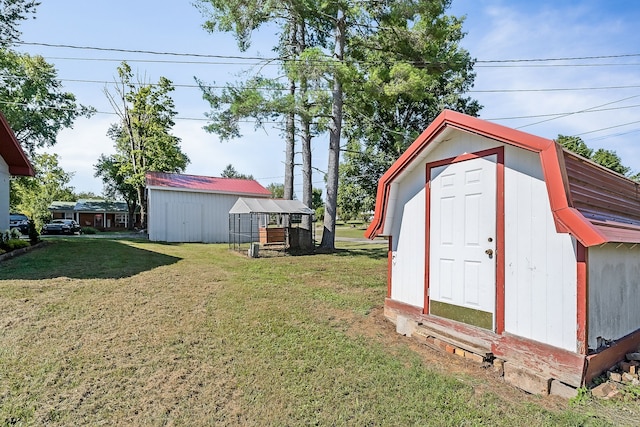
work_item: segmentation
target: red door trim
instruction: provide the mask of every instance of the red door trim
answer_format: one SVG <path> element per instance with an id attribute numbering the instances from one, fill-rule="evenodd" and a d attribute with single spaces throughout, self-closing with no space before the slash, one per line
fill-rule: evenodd
<path id="1" fill-rule="evenodd" d="M 472 153 L 467 153 L 454 157 L 427 163 L 426 167 L 425 190 L 425 213 L 426 217 L 425 238 L 425 266 L 424 279 L 425 287 L 423 313 L 429 315 L 429 295 L 430 223 L 430 194 L 431 170 L 436 167 L 452 164 L 474 159 L 496 155 L 496 233 L 496 302 L 495 307 L 496 313 L 495 332 L 501 335 L 504 331 L 505 325 L 504 315 L 505 311 L 505 304 L 504 235 L 505 231 L 504 200 L 504 146 L 494 148 Z"/>
<path id="2" fill-rule="evenodd" d="M 584 355 L 588 354 L 588 271 L 587 267 L 588 249 L 578 241 L 576 241 L 577 273 L 577 341 L 578 345 L 577 352 Z"/>

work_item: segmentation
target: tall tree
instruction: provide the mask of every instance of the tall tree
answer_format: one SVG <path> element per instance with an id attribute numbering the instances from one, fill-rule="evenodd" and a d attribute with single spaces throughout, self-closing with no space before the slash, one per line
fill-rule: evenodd
<path id="1" fill-rule="evenodd" d="M 448 17 L 444 14 L 451 0 L 398 0 L 391 2 L 371 2 L 295 0 L 272 2 L 261 0 L 201 0 L 201 4 L 213 5 L 212 19 L 207 21 L 208 29 L 234 31 L 241 47 L 246 47 L 252 32 L 265 22 L 275 22 L 282 31 L 278 51 L 284 61 L 285 74 L 295 91 L 293 110 L 299 119 L 303 152 L 310 138 L 306 128 L 308 100 L 309 73 L 291 72 L 304 68 L 309 57 L 315 72 L 324 75 L 325 85 L 317 84 L 330 94 L 329 111 L 311 116 L 317 119 L 328 116 L 329 144 L 329 160 L 326 179 L 327 186 L 322 247 L 328 250 L 334 249 L 342 132 L 343 123 L 349 139 L 363 141 L 366 151 L 382 159 L 380 169 L 398 156 L 412 137 L 425 126 L 409 127 L 428 123 L 444 106 L 475 115 L 480 107 L 476 102 L 461 95 L 472 85 L 474 76 L 470 56 L 457 44 L 463 36 L 460 19 Z M 232 104 L 227 110 L 232 114 L 240 110 Z M 391 129 L 392 138 L 381 138 Z M 395 135 L 399 127 L 401 139 Z M 305 190 L 311 187 L 303 184 Z"/>
<path id="2" fill-rule="evenodd" d="M 204 26 L 208 30 L 233 32 L 242 51 L 249 47 L 252 33 L 265 23 L 274 22 L 280 27 L 279 42 L 274 49 L 284 62 L 285 76 L 288 84 L 279 83 L 277 79 L 266 79 L 260 76 L 251 77 L 246 82 L 223 91 L 220 96 L 201 83 L 205 97 L 211 105 L 214 112 L 208 116 L 213 120 L 221 120 L 222 124 L 233 121 L 236 129 L 238 120 L 249 117 L 254 118 L 259 127 L 264 117 L 284 120 L 285 153 L 284 198 L 292 199 L 293 195 L 296 135 L 300 137 L 302 149 L 303 202 L 311 204 L 312 192 L 311 140 L 317 129 L 313 122 L 313 111 L 317 106 L 313 101 L 309 91 L 313 84 L 309 75 L 300 73 L 300 68 L 296 67 L 310 44 L 320 43 L 326 36 L 319 26 L 325 25 L 319 17 L 318 6 L 315 1 L 303 0 L 289 0 L 278 2 L 259 0 L 201 0 L 197 3 L 207 20 Z M 227 132 L 228 127 L 213 124 L 205 129 L 218 133 L 221 137 L 238 136 L 238 132 Z M 263 85 L 254 85 L 258 81 Z"/>
<path id="3" fill-rule="evenodd" d="M 169 93 L 174 90 L 172 82 L 161 76 L 157 84 L 151 84 L 139 81 L 135 82 L 131 67 L 124 61 L 118 69 L 118 79 L 112 92 L 105 88 L 105 93 L 120 120 L 110 128 L 108 134 L 115 141 L 116 155 L 109 157 L 102 156 L 96 167 L 96 173 L 104 178 L 112 166 L 117 168 L 115 175 L 126 185 L 135 188 L 137 204 L 140 208 L 142 227 L 146 226 L 146 215 L 147 209 L 145 186 L 145 173 L 149 171 L 182 173 L 189 162 L 188 157 L 181 151 L 179 138 L 171 134 L 175 116 L 174 103 Z M 102 168 L 109 165 L 103 164 L 106 158 L 111 166 Z"/>
<path id="4" fill-rule="evenodd" d="M 18 28 L 20 23 L 35 14 L 37 6 L 41 5 L 39 1 L 27 0 L 0 0 L 0 49 L 6 48 L 18 40 L 21 34 Z"/>
<path id="5" fill-rule="evenodd" d="M 378 179 L 441 111 L 446 108 L 476 116 L 482 106 L 465 95 L 474 83 L 473 61 L 468 52 L 459 46 L 464 35 L 462 28 L 463 20 L 446 14 L 450 0 L 424 1 L 399 0 L 387 3 L 372 2 L 368 10 L 370 16 L 369 25 L 375 24 L 376 31 L 364 30 L 350 39 L 349 51 L 362 73 L 362 80 L 355 82 L 360 90 L 349 90 L 349 97 L 345 107 L 345 133 L 348 141 L 340 174 L 339 196 L 341 211 L 356 214 L 373 210 Z"/>
<path id="6" fill-rule="evenodd" d="M 42 56 L 33 56 L 11 50 L 12 45 L 20 40 L 19 24 L 35 14 L 39 1 L 25 0 L 0 0 L 0 82 L 0 91 L 1 109 L 22 145 L 29 154 L 33 155 L 36 148 L 55 145 L 58 132 L 64 128 L 71 127 L 75 119 L 80 116 L 90 116 L 94 110 L 76 103 L 75 96 L 63 90 L 61 82 L 57 78 L 57 72 L 53 65 L 46 62 Z"/>
<path id="7" fill-rule="evenodd" d="M 59 158 L 57 154 L 44 154 L 32 155 L 32 162 L 35 173 L 35 177 L 21 177 L 11 180 L 11 195 L 10 202 L 11 210 L 24 213 L 35 221 L 38 229 L 52 216 L 47 207 L 54 201 L 72 201 L 76 199 L 72 188 L 69 184 L 73 174 L 65 171 L 58 165 Z"/>

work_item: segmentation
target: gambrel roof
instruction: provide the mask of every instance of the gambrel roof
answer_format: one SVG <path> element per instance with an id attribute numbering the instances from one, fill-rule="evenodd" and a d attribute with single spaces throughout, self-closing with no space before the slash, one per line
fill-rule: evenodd
<path id="1" fill-rule="evenodd" d="M 394 183 L 399 182 L 412 163 L 425 157 L 432 145 L 444 142 L 450 131 L 461 131 L 475 134 L 539 154 L 550 203 L 557 231 L 571 234 L 586 247 L 612 242 L 625 243 L 640 243 L 640 184 L 584 158 L 566 150 L 554 140 L 544 138 L 452 111 L 444 110 L 400 157 L 381 178 L 378 186 L 376 207 L 373 220 L 365 234 L 369 238 L 390 234 L 390 226 L 394 211 Z"/>

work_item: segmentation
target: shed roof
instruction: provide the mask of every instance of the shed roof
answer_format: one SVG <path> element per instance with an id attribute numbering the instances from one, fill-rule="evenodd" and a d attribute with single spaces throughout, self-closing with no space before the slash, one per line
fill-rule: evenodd
<path id="1" fill-rule="evenodd" d="M 445 109 L 387 171 L 379 181 L 374 219 L 365 233 L 368 238 L 389 234 L 388 204 L 393 202 L 393 183 L 399 181 L 412 162 L 424 156 L 425 150 L 429 145 L 440 140 L 443 133 L 454 130 L 472 133 L 539 154 L 551 207 L 558 232 L 568 232 L 586 247 L 610 242 L 629 243 L 640 243 L 640 184 L 564 149 L 553 140 L 540 137 Z"/>
<path id="2" fill-rule="evenodd" d="M 310 215 L 315 212 L 298 200 L 272 199 L 266 199 L 246 198 L 240 197 L 230 210 L 228 214 L 248 214 L 253 213 L 272 214 L 299 214 Z"/>
<path id="3" fill-rule="evenodd" d="M 270 191 L 254 180 L 250 179 L 226 178 L 155 172 L 146 172 L 146 183 L 148 188 L 152 188 L 168 190 L 232 194 L 260 196 L 267 197 L 271 195 Z"/>
<path id="4" fill-rule="evenodd" d="M 8 165 L 10 174 L 17 176 L 34 176 L 35 174 L 34 170 L 16 137 L 14 133 L 3 114 L 0 111 L 0 155 Z"/>

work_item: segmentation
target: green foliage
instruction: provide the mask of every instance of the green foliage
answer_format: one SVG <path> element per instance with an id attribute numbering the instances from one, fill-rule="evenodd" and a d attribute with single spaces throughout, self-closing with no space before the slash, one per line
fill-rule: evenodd
<path id="1" fill-rule="evenodd" d="M 630 171 L 630 168 L 623 165 L 620 158 L 615 151 L 602 149 L 597 149 L 593 154 L 591 158 L 593 161 L 613 171 L 623 175 L 627 175 Z"/>
<path id="2" fill-rule="evenodd" d="M 18 249 L 30 246 L 30 244 L 28 241 L 20 239 L 21 233 L 16 229 L 12 229 L 10 230 L 6 230 L 0 234 L 0 248 L 5 252 L 9 252 Z"/>
<path id="3" fill-rule="evenodd" d="M 151 171 L 177 173 L 183 172 L 190 159 L 181 151 L 179 138 L 171 134 L 176 114 L 174 103 L 170 95 L 174 88 L 170 80 L 161 76 L 157 84 L 135 81 L 131 67 L 124 61 L 118 69 L 120 81 L 115 88 L 115 94 L 105 90 L 106 95 L 120 118 L 119 122 L 112 125 L 107 134 L 114 142 L 116 154 L 108 156 L 101 155 L 95 167 L 95 175 L 101 177 L 105 186 L 105 193 L 112 197 L 119 194 L 128 204 L 131 219 L 139 204 L 143 225 L 146 221 L 145 173 Z"/>
<path id="4" fill-rule="evenodd" d="M 71 201 L 75 200 L 73 189 L 69 184 L 73 174 L 65 171 L 58 164 L 59 158 L 57 154 L 34 154 L 31 161 L 35 171 L 35 177 L 21 177 L 11 180 L 10 206 L 12 211 L 22 212 L 35 221 L 37 230 L 52 217 L 48 207 L 54 201 Z"/>
<path id="5" fill-rule="evenodd" d="M 55 145 L 58 133 L 63 129 L 71 127 L 76 118 L 82 116 L 89 116 L 93 113 L 94 109 L 77 104 L 74 95 L 63 91 L 61 83 L 57 78 L 57 72 L 53 65 L 49 64 L 40 56 L 33 56 L 0 48 L 0 97 L 3 101 L 2 111 L 22 145 L 33 157 L 36 148 Z"/>
<path id="6" fill-rule="evenodd" d="M 36 7 L 40 5 L 40 1 L 26 0 L 0 0 L 0 49 L 6 48 L 14 42 L 18 40 L 21 34 L 18 28 L 20 22 L 25 20 L 35 13 Z"/>
<path id="7" fill-rule="evenodd" d="M 85 227 L 81 227 L 81 234 L 93 235 L 98 233 L 100 231 L 96 229 L 96 228 L 88 226 L 83 226 Z"/>
<path id="8" fill-rule="evenodd" d="M 40 235 L 36 226 L 35 220 L 31 219 L 30 219 L 28 223 L 28 231 L 29 241 L 31 245 L 34 245 L 40 241 Z"/>
<path id="9" fill-rule="evenodd" d="M 211 105 L 211 111 L 204 114 L 211 122 L 203 128 L 208 132 L 216 134 L 224 141 L 240 137 L 240 121 L 251 117 L 255 122 L 255 129 L 263 128 L 266 121 L 272 121 L 294 110 L 294 100 L 286 92 L 286 87 L 276 80 L 258 76 L 254 76 L 243 82 L 229 85 L 220 91 L 198 79 L 196 80 L 203 93 L 203 98 Z"/>
<path id="10" fill-rule="evenodd" d="M 579 387 L 577 390 L 577 395 L 570 399 L 570 404 L 573 406 L 582 406 L 590 402 L 592 399 L 591 393 L 588 387 Z"/>
<path id="11" fill-rule="evenodd" d="M 273 198 L 280 199 L 284 197 L 284 185 L 282 184 L 276 183 L 272 183 L 266 186 L 266 188 L 271 192 L 271 197 Z"/>
<path id="12" fill-rule="evenodd" d="M 231 178 L 243 179 L 250 180 L 254 180 L 253 175 L 248 175 L 240 173 L 234 168 L 232 164 L 228 164 L 222 172 L 220 177 Z"/>
<path id="13" fill-rule="evenodd" d="M 384 5 L 372 2 L 366 12 L 371 20 L 379 23 L 375 31 L 363 32 L 350 40 L 351 53 L 359 62 L 360 77 L 346 82 L 348 96 L 345 103 L 345 131 L 348 141 L 340 168 L 338 202 L 342 215 L 354 218 L 374 208 L 377 186 L 380 177 L 444 108 L 476 116 L 481 108 L 478 102 L 464 95 L 473 85 L 475 74 L 472 69 L 474 62 L 467 51 L 459 46 L 464 35 L 462 28 L 463 19 L 445 15 L 450 1 L 417 1 L 401 0 Z"/>
<path id="14" fill-rule="evenodd" d="M 576 136 L 572 136 L 558 135 L 556 141 L 560 144 L 565 148 L 588 159 L 591 159 L 593 154 L 593 150 L 587 146 L 587 145 L 581 138 Z"/>

